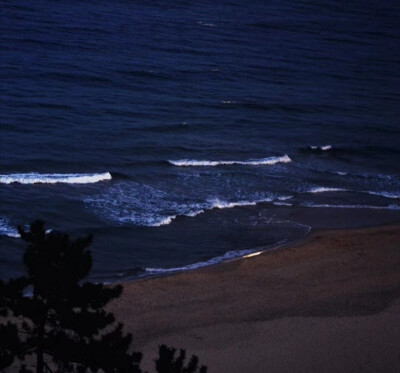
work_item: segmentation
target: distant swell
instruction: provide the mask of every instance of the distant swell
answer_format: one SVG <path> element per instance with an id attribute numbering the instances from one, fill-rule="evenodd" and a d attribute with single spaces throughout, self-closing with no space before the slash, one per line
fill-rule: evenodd
<path id="1" fill-rule="evenodd" d="M 347 192 L 362 193 L 379 196 L 382 197 L 392 199 L 400 199 L 400 193 L 398 192 L 373 191 L 360 191 L 342 188 L 320 187 L 314 187 L 307 191 L 307 193 L 314 193 L 335 192 Z"/>
<path id="2" fill-rule="evenodd" d="M 18 174 L 0 175 L 0 184 L 10 184 L 14 183 L 25 184 L 35 184 L 39 183 L 50 184 L 60 183 L 77 184 L 87 184 L 94 183 L 106 180 L 111 180 L 112 178 L 111 174 L 108 172 L 104 173 L 96 174 L 50 174 L 30 173 Z"/>
<path id="3" fill-rule="evenodd" d="M 397 193 L 393 192 L 381 192 L 369 191 L 364 192 L 367 193 L 371 195 L 375 195 L 380 196 L 387 198 L 394 199 L 400 199 L 400 194 L 398 191 Z"/>
<path id="4" fill-rule="evenodd" d="M 398 179 L 398 176 L 381 174 L 360 173 L 353 173 L 345 171 L 326 171 L 324 172 L 341 176 L 347 176 L 352 178 L 367 179 L 371 179 L 369 180 L 375 179 L 389 181 L 393 180 L 393 181 Z"/>
<path id="5" fill-rule="evenodd" d="M 288 155 L 278 157 L 273 157 L 258 159 L 243 161 L 233 161 L 235 160 L 222 161 L 194 160 L 185 159 L 181 160 L 171 160 L 168 162 L 175 166 L 186 167 L 211 167 L 225 165 L 248 165 L 252 166 L 263 165 L 273 165 L 279 163 L 288 163 L 292 161 Z"/>

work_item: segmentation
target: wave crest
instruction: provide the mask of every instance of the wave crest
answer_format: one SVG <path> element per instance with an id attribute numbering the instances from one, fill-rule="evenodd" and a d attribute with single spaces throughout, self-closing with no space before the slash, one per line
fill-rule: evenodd
<path id="1" fill-rule="evenodd" d="M 310 146 L 311 151 L 312 150 L 319 151 L 326 151 L 332 149 L 332 146 L 330 145 L 324 145 L 322 146 Z"/>
<path id="2" fill-rule="evenodd" d="M 227 160 L 229 161 L 219 161 L 197 160 L 184 159 L 180 160 L 169 160 L 168 162 L 174 166 L 185 167 L 212 167 L 224 165 L 248 165 L 252 166 L 263 165 L 273 165 L 279 163 L 288 163 L 292 161 L 290 157 L 285 154 L 284 156 L 274 157 L 270 157 L 266 158 L 243 161 Z"/>
<path id="3" fill-rule="evenodd" d="M 371 191 L 367 191 L 364 193 L 367 193 L 371 195 L 375 195 L 380 196 L 387 198 L 394 199 L 400 199 L 400 193 L 392 192 L 387 192 L 383 191 L 379 192 Z"/>
<path id="4" fill-rule="evenodd" d="M 216 199 L 210 200 L 210 205 L 208 209 L 212 210 L 213 209 L 222 209 L 239 207 L 250 206 L 254 206 L 260 203 L 265 202 L 270 202 L 274 199 L 270 198 L 265 198 L 263 199 L 251 201 L 242 201 L 232 202 L 222 201 L 218 199 Z"/>
<path id="5" fill-rule="evenodd" d="M 238 207 L 254 206 L 260 203 L 266 202 L 270 202 L 274 199 L 270 198 L 263 199 L 252 201 L 245 201 L 229 202 L 218 199 L 213 199 L 208 201 L 208 203 L 202 204 L 197 205 L 198 209 L 185 213 L 163 217 L 159 219 L 151 219 L 144 224 L 139 225 L 145 225 L 153 227 L 158 227 L 168 225 L 179 216 L 194 217 L 203 213 L 210 210 L 217 209 L 228 209 Z"/>
<path id="6" fill-rule="evenodd" d="M 4 217 L 0 217 L 0 235 L 2 235 L 15 238 L 19 238 L 21 236 L 20 235 L 17 229 L 11 224 L 10 220 Z"/>
<path id="7" fill-rule="evenodd" d="M 104 173 L 84 174 L 51 174 L 29 173 L 14 174 L 4 175 L 0 175 L 0 184 L 11 184 L 15 183 L 24 184 L 35 184 L 39 183 L 50 184 L 60 183 L 77 184 L 88 184 L 106 180 L 111 180 L 112 178 L 111 174 L 108 172 Z"/>
<path id="8" fill-rule="evenodd" d="M 322 187 L 314 187 L 307 191 L 309 193 L 316 193 L 333 192 L 343 192 L 348 191 L 348 189 L 342 188 L 323 187 Z"/>
<path id="9" fill-rule="evenodd" d="M 307 193 L 314 193 L 335 192 L 345 192 L 362 193 L 379 196 L 382 197 L 392 199 L 400 199 L 400 193 L 398 192 L 375 191 L 366 191 L 361 190 L 361 191 L 342 188 L 322 187 L 314 187 L 307 191 Z"/>

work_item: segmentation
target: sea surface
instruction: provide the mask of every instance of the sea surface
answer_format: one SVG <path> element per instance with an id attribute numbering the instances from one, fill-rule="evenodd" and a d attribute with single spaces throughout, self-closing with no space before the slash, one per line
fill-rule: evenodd
<path id="1" fill-rule="evenodd" d="M 22 272 L 21 256 L 25 245 L 17 234 L 16 225 L 28 226 L 37 217 L 47 222 L 47 227 L 80 236 L 93 233 L 94 277 L 104 282 L 167 273 L 212 264 L 300 239 L 323 220 L 336 227 L 333 217 L 339 214 L 356 223 L 368 215 L 369 223 L 400 219 L 400 1 L 304 1 L 212 0 L 195 1 L 11 1 L 3 0 L 0 12 L 1 135 L 0 140 L 0 277 L 10 277 Z M 304 218 L 313 214 L 313 223 Z"/>

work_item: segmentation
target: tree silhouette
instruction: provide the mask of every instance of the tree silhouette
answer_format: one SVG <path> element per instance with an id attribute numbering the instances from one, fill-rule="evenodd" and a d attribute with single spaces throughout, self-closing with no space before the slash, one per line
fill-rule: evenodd
<path id="1" fill-rule="evenodd" d="M 25 321 L 22 326 L 26 337 L 23 343 L 25 355 L 33 354 L 36 359 L 36 373 L 43 373 L 46 369 L 55 372 L 95 372 L 100 369 L 107 373 L 127 372 L 132 373 L 140 373 L 141 354 L 128 352 L 131 343 L 132 335 L 122 333 L 122 324 L 116 324 L 114 315 L 103 308 L 111 300 L 121 295 L 122 286 L 108 287 L 83 281 L 92 267 L 92 257 L 88 247 L 92 241 L 92 236 L 72 240 L 68 235 L 56 232 L 46 233 L 43 222 L 35 221 L 28 232 L 18 227 L 22 239 L 29 243 L 23 259 L 27 275 L 20 279 L 31 291 L 32 295 L 28 297 L 19 296 L 12 307 L 15 314 L 23 317 Z M 15 329 L 9 325 L 7 332 L 14 335 Z"/>
<path id="2" fill-rule="evenodd" d="M 180 354 L 175 358 L 176 349 L 168 347 L 165 345 L 161 345 L 159 348 L 159 356 L 157 360 L 155 360 L 156 365 L 156 369 L 158 373 L 194 373 L 198 372 L 198 360 L 197 356 L 193 355 L 190 360 L 187 366 L 185 368 L 184 363 L 186 356 L 185 350 L 180 349 Z M 205 366 L 201 366 L 199 372 L 200 373 L 207 373 L 207 369 Z"/>
<path id="3" fill-rule="evenodd" d="M 132 334 L 123 334 L 123 325 L 115 321 L 114 315 L 104 309 L 108 302 L 121 295 L 122 286 L 111 287 L 84 281 L 92 266 L 92 256 L 88 248 L 92 240 L 92 236 L 72 240 L 68 235 L 57 232 L 46 233 L 43 221 L 35 221 L 28 232 L 18 227 L 21 238 L 28 243 L 23 259 L 26 272 L 25 276 L 5 282 L 0 280 L 0 336 L 0 372 L 12 365 L 14 371 L 16 357 L 25 363 L 20 366 L 19 373 L 33 373 L 26 366 L 26 358 L 32 355 L 35 361 L 36 373 L 98 372 L 111 373 L 141 373 L 140 365 L 142 353 L 129 352 L 132 338 Z M 159 357 L 155 360 L 157 373 L 198 373 L 198 357 L 193 355 L 187 366 L 184 366 L 185 350 L 180 350 L 179 356 L 175 358 L 176 349 L 161 345 L 159 349 Z M 201 366 L 199 373 L 207 373 L 207 367 Z"/>
<path id="4" fill-rule="evenodd" d="M 5 323 L 0 324 L 0 371 L 11 365 L 14 361 L 15 357 L 21 354 L 22 350 L 21 340 L 19 339 L 18 330 L 16 323 L 9 320 Z M 6 317 L 11 316 L 9 299 L 14 299 L 21 294 L 19 294 L 21 287 L 12 281 L 5 283 L 0 280 L 0 317 Z"/>

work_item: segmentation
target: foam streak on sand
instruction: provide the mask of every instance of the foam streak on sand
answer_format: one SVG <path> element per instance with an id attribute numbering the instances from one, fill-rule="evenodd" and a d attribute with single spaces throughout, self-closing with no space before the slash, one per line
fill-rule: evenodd
<path id="1" fill-rule="evenodd" d="M 307 204 L 303 204 L 301 205 L 305 207 L 320 208 L 332 208 L 353 209 L 367 209 L 386 210 L 400 210 L 400 206 L 398 205 L 379 206 L 369 205 L 340 205 L 320 204 L 315 204 L 309 203 Z"/>
<path id="2" fill-rule="evenodd" d="M 75 184 L 88 184 L 106 180 L 111 180 L 112 178 L 111 174 L 108 172 L 104 173 L 94 174 L 50 174 L 30 173 L 14 174 L 4 175 L 0 175 L 0 184 L 10 184 L 14 183 L 25 184 L 35 184 L 39 183 L 50 184 L 60 183 Z"/>
<path id="3" fill-rule="evenodd" d="M 236 251 L 230 251 L 221 256 L 215 257 L 208 260 L 191 264 L 185 266 L 169 268 L 145 268 L 146 273 L 155 275 L 158 274 L 165 274 L 184 271 L 191 270 L 216 264 L 239 258 L 248 257 L 255 254 L 261 253 L 256 250 L 240 250 Z"/>
<path id="4" fill-rule="evenodd" d="M 266 158 L 243 161 L 227 160 L 229 161 L 219 161 L 197 160 L 191 160 L 187 159 L 179 160 L 171 160 L 168 162 L 175 166 L 186 167 L 212 167 L 226 165 L 248 165 L 252 166 L 265 165 L 273 165 L 279 163 L 288 163 L 292 161 L 288 155 L 283 156 L 275 157 L 270 157 Z"/>
<path id="5" fill-rule="evenodd" d="M 154 363 L 151 358 L 153 351 L 166 340 L 175 345 L 184 345 L 189 351 L 201 351 L 201 359 L 215 372 L 264 372 L 266 358 L 272 372 L 300 371 L 326 371 L 327 361 L 331 371 L 354 372 L 366 367 L 368 372 L 398 372 L 399 363 L 398 350 L 400 339 L 398 331 L 400 255 L 398 244 L 400 237 L 400 225 L 364 229 L 315 231 L 305 241 L 282 250 L 274 250 L 247 260 L 230 262 L 196 271 L 186 272 L 144 281 L 133 281 L 125 284 L 122 296 L 112 303 L 110 308 L 124 323 L 127 332 L 136 332 L 137 348 L 144 352 L 143 367 L 149 370 Z M 166 268 L 149 268 L 155 274 L 168 273 Z M 137 299 L 147 308 L 137 307 Z M 309 359 L 298 358 L 307 355 Z M 270 338 L 276 334 L 280 338 Z"/>

